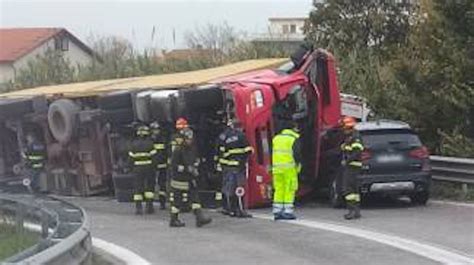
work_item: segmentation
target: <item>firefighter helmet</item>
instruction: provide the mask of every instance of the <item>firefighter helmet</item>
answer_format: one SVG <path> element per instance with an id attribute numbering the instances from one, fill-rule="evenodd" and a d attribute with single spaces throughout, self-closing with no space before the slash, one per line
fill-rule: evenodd
<path id="1" fill-rule="evenodd" d="M 179 118 L 178 120 L 177 118 L 176 125 L 176 129 L 180 130 L 186 128 L 188 128 L 188 121 L 184 118 Z"/>

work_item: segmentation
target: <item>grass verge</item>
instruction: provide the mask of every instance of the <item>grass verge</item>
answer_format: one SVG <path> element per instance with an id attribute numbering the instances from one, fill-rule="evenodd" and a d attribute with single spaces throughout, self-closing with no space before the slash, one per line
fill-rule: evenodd
<path id="1" fill-rule="evenodd" d="M 12 256 L 34 245 L 38 240 L 39 234 L 28 231 L 23 229 L 21 232 L 17 231 L 16 227 L 12 225 L 8 224 L 0 224 L 0 262 L 7 258 Z"/>
<path id="2" fill-rule="evenodd" d="M 433 181 L 431 189 L 431 197 L 434 199 L 444 199 L 458 201 L 470 202 L 474 202 L 474 185 L 467 185 L 467 190 L 463 190 L 462 184 L 458 183 L 454 183 L 442 181 Z"/>

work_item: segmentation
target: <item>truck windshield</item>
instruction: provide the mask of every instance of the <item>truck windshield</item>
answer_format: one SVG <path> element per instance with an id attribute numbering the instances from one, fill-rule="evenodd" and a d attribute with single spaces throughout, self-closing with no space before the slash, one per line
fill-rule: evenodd
<path id="1" fill-rule="evenodd" d="M 295 66 L 293 62 L 291 61 L 282 65 L 275 70 L 278 72 L 284 74 L 288 74 L 292 73 L 295 69 Z"/>

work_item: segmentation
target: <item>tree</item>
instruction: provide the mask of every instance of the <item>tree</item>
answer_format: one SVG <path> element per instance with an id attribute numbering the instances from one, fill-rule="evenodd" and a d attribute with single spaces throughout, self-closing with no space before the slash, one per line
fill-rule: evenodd
<path id="1" fill-rule="evenodd" d="M 51 49 L 47 49 L 45 53 L 36 57 L 35 59 L 28 61 L 27 66 L 20 69 L 13 83 L 11 83 L 12 89 L 19 88 L 26 88 L 38 86 L 59 84 L 68 83 L 75 81 L 77 76 L 76 68 L 72 66 L 69 60 L 63 56 L 62 52 Z"/>
<path id="2" fill-rule="evenodd" d="M 414 23 L 416 23 L 417 7 L 412 1 L 395 1 L 339 0 L 328 0 L 326 1 L 314 1 L 314 8 L 310 14 L 309 23 L 306 25 L 305 30 L 307 37 L 311 42 L 316 43 L 321 47 L 327 47 L 338 52 L 339 55 L 344 56 L 348 55 L 352 50 L 357 49 L 357 50 L 371 48 L 375 51 L 382 54 L 389 53 L 392 46 L 399 47 L 406 43 L 410 27 Z"/>

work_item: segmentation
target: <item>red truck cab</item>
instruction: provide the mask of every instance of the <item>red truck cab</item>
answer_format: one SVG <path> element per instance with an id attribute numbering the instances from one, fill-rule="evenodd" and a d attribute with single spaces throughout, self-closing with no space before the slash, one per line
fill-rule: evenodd
<path id="1" fill-rule="evenodd" d="M 302 195 L 314 189 L 317 181 L 325 171 L 320 169 L 327 164 L 322 160 L 326 158 L 325 151 L 337 148 L 337 141 L 327 144 L 325 135 L 329 131 L 337 128 L 340 117 L 340 96 L 337 82 L 334 57 L 327 51 L 320 49 L 314 50 L 309 47 L 303 47 L 293 55 L 290 62 L 275 70 L 262 70 L 229 77 L 214 81 L 232 94 L 235 105 L 234 111 L 240 122 L 250 143 L 254 149 L 249 164 L 246 200 L 248 207 L 256 207 L 266 205 L 271 201 L 272 193 L 271 160 L 272 138 L 280 130 L 279 123 L 283 120 L 293 120 L 299 124 L 303 151 L 302 170 L 300 176 L 300 183 L 299 194 Z"/>

